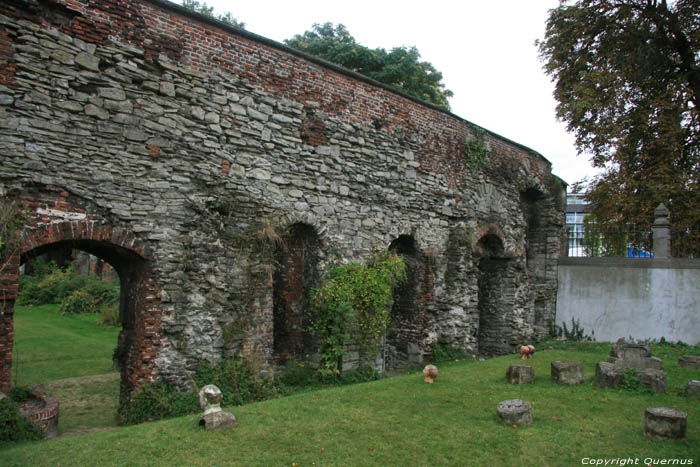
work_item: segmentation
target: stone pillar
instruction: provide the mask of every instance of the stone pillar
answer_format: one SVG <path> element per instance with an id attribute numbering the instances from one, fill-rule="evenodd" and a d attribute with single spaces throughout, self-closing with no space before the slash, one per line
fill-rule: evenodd
<path id="1" fill-rule="evenodd" d="M 653 244 L 653 256 L 656 258 L 671 258 L 670 228 L 670 222 L 669 220 L 670 212 L 663 203 L 660 203 L 654 211 L 655 220 L 652 226 Z"/>

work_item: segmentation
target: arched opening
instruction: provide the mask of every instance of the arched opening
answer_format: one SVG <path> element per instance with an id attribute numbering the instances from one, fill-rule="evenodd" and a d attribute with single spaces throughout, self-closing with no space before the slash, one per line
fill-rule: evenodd
<path id="1" fill-rule="evenodd" d="M 385 365 L 389 369 L 399 369 L 422 362 L 422 350 L 418 344 L 422 337 L 422 333 L 425 327 L 425 317 L 421 312 L 421 290 L 425 269 L 425 261 L 413 237 L 409 235 L 401 235 L 389 244 L 389 250 L 397 254 L 401 255 L 406 265 L 407 278 L 395 288 L 391 313 L 391 321 L 386 339 Z"/>
<path id="2" fill-rule="evenodd" d="M 504 256 L 504 246 L 502 241 L 496 234 L 486 234 L 478 241 L 475 252 L 478 257 L 478 310 L 479 314 L 478 341 L 479 354 L 488 357 L 508 353 L 512 346 L 509 341 L 510 331 L 508 320 L 511 310 L 515 287 L 513 273 L 509 271 L 512 260 Z"/>
<path id="3" fill-rule="evenodd" d="M 296 223 L 288 228 L 275 255 L 277 266 L 273 279 L 273 356 L 277 363 L 284 363 L 289 357 L 302 361 L 313 347 L 312 337 L 309 331 L 309 318 L 310 294 L 312 285 L 318 281 L 318 266 L 321 242 L 314 228 L 306 223 Z"/>
<path id="4" fill-rule="evenodd" d="M 546 216 L 548 204 L 546 196 L 536 188 L 532 187 L 520 193 L 520 205 L 525 223 L 526 262 L 528 274 L 532 277 L 534 283 L 543 283 L 547 281 L 547 267 L 548 237 L 549 231 L 547 227 Z M 554 316 L 554 310 L 545 292 L 546 287 L 535 287 L 533 324 L 539 329 L 539 335 L 545 335 Z"/>
<path id="5" fill-rule="evenodd" d="M 33 351 L 34 358 L 41 359 L 42 351 L 56 360 L 51 367 L 38 361 L 34 373 L 46 371 L 46 378 L 39 381 L 46 392 L 57 398 L 61 408 L 59 431 L 76 431 L 114 423 L 119 400 L 126 401 L 134 388 L 136 367 L 139 363 L 134 345 L 139 312 L 143 307 L 145 294 L 143 289 L 147 275 L 147 260 L 133 251 L 104 240 L 82 239 L 66 239 L 43 244 L 22 252 L 20 256 L 20 270 L 26 274 L 36 274 L 42 269 L 51 271 L 42 282 L 44 287 L 56 281 L 62 281 L 52 289 L 56 295 L 52 305 L 41 307 L 24 307 L 20 305 L 27 297 L 21 287 L 15 309 L 14 385 L 27 382 L 16 376 L 27 364 L 27 355 Z M 36 332 L 34 339 L 40 338 L 42 333 L 48 333 L 44 337 L 51 345 L 34 345 L 35 349 L 23 348 L 22 343 L 26 342 L 31 346 L 32 336 L 24 339 L 22 326 L 16 327 L 21 322 L 27 323 L 27 332 Z M 30 315 L 34 309 L 37 317 L 47 320 L 43 328 L 38 328 L 29 320 L 23 322 L 23 313 Z M 65 269 L 55 266 L 51 268 L 38 258 L 62 258 Z M 112 327 L 108 329 L 101 322 L 100 315 L 112 312 L 111 299 L 118 310 L 117 316 L 104 316 Z M 87 403 L 95 411 L 111 411 L 107 414 L 97 414 L 82 406 Z M 87 306 L 96 304 L 98 297 L 104 299 L 104 308 Z M 91 395 L 99 399 L 100 403 L 94 405 L 89 403 Z M 31 281 L 20 280 L 26 289 Z M 75 398 L 85 390 L 83 400 Z M 44 375 L 33 374 L 33 379 Z M 118 368 L 119 373 L 112 372 Z"/>

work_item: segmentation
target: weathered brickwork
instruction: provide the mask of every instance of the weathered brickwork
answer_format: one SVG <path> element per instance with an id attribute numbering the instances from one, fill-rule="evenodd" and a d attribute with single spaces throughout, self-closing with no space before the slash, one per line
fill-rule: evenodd
<path id="1" fill-rule="evenodd" d="M 0 7 L 0 194 L 20 193 L 31 219 L 23 234 L 20 254 L 1 278 L 0 290 L 4 297 L 0 327 L 0 382 L 9 385 L 12 342 L 12 313 L 20 262 L 36 254 L 67 245 L 96 255 L 116 268 L 122 285 L 121 316 L 123 327 L 118 346 L 124 394 L 159 376 L 184 387 L 199 359 L 217 360 L 232 354 L 254 354 L 266 362 L 302 353 L 309 341 L 303 329 L 309 289 L 331 261 L 361 261 L 375 247 L 395 249 L 408 257 L 410 281 L 397 294 L 392 327 L 386 339 L 386 364 L 396 367 L 420 361 L 436 341 L 482 355 L 505 353 L 543 331 L 554 315 L 557 257 L 563 223 L 561 181 L 551 175 L 551 164 L 536 152 L 486 131 L 486 161 L 467 154 L 465 140 L 476 137 L 475 127 L 466 121 L 253 34 L 237 31 L 163 1 L 88 0 L 44 1 L 9 0 Z"/>

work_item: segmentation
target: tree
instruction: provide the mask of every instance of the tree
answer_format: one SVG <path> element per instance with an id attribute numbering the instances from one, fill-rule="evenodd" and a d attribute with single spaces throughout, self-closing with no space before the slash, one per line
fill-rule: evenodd
<path id="1" fill-rule="evenodd" d="M 442 108 L 449 110 L 448 98 L 454 94 L 442 83 L 443 75 L 428 62 L 420 61 L 420 53 L 416 47 L 395 47 L 388 52 L 383 48 L 371 49 L 359 44 L 342 23 L 336 26 L 329 22 L 322 24 L 313 24 L 313 30 L 284 41 L 286 45 L 303 51 L 362 74 L 401 91 Z"/>
<path id="2" fill-rule="evenodd" d="M 560 6 L 550 11 L 544 40 L 537 42 L 545 70 L 555 82 L 554 95 L 558 102 L 557 115 L 575 135 L 578 152 L 590 154 L 593 165 L 605 170 L 591 181 L 587 195 L 595 221 L 604 224 L 635 223 L 646 229 L 653 220 L 653 209 L 662 201 L 670 208 L 674 228 L 700 228 L 700 0 L 581 0 L 574 2 L 562 0 Z"/>
<path id="3" fill-rule="evenodd" d="M 243 29 L 245 28 L 245 23 L 240 21 L 229 12 L 222 15 L 215 15 L 213 12 L 214 7 L 207 6 L 206 1 L 200 2 L 197 0 L 183 0 L 182 5 L 186 8 L 197 12 L 206 16 L 211 17 L 235 27 Z"/>

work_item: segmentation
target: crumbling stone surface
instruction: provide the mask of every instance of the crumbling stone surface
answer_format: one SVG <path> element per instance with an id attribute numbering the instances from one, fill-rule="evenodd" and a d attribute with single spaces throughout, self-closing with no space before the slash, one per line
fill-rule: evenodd
<path id="1" fill-rule="evenodd" d="M 532 408 L 529 403 L 519 399 L 515 399 L 511 400 L 506 400 L 499 403 L 497 409 L 498 418 L 501 423 L 505 425 L 529 425 L 533 423 Z"/>
<path id="2" fill-rule="evenodd" d="M 623 371 L 612 363 L 604 362 L 599 362 L 596 364 L 595 379 L 595 385 L 600 388 L 618 388 L 622 385 L 623 379 Z"/>
<path id="3" fill-rule="evenodd" d="M 678 364 L 679 368 L 700 370 L 700 356 L 696 355 L 683 355 L 678 359 Z"/>
<path id="4" fill-rule="evenodd" d="M 640 384 L 649 388 L 654 394 L 661 394 L 665 393 L 667 384 L 667 376 L 665 371 L 649 368 L 639 370 L 640 380 Z"/>
<path id="5" fill-rule="evenodd" d="M 387 248 L 403 236 L 412 259 L 411 276 L 392 314 L 392 334 L 387 336 L 383 354 L 391 365 L 418 364 L 433 343 L 441 342 L 476 355 L 506 354 L 545 330 L 554 317 L 557 260 L 563 226 L 562 182 L 551 175 L 551 164 L 536 152 L 486 131 L 483 137 L 488 153 L 481 165 L 466 156 L 464 141 L 476 137 L 474 125 L 357 76 L 294 54 L 242 32 L 202 23 L 199 17 L 168 9 L 162 2 L 92 2 L 43 3 L 1 2 L 0 15 L 0 108 L 0 194 L 15 193 L 30 213 L 19 253 L 26 254 L 69 243 L 114 265 L 124 282 L 123 327 L 117 351 L 122 367 L 122 395 L 160 377 L 183 389 L 202 358 L 214 362 L 230 356 L 255 354 L 269 365 L 291 354 L 313 352 L 302 317 L 312 283 L 326 270 L 332 258 L 360 262 L 377 246 Z M 10 391 L 12 318 L 20 257 L 10 258 L 0 280 L 0 390 Z M 41 7 L 66 13 L 61 26 L 46 22 Z M 287 238 L 289 233 L 313 231 L 313 243 Z"/>
<path id="6" fill-rule="evenodd" d="M 677 409 L 665 407 L 650 407 L 645 410 L 645 422 L 644 431 L 647 436 L 660 440 L 679 439 L 684 438 L 686 434 L 687 424 L 687 414 Z"/>
<path id="7" fill-rule="evenodd" d="M 551 379 L 559 384 L 566 385 L 574 385 L 583 383 L 584 377 L 584 371 L 583 367 L 580 363 L 576 362 L 553 361 L 551 364 Z"/>
<path id="8" fill-rule="evenodd" d="M 610 355 L 608 361 L 614 364 L 619 368 L 648 368 L 660 370 L 662 365 L 662 359 L 656 357 L 652 357 L 650 348 L 648 344 L 628 341 L 624 339 L 619 339 L 611 348 Z"/>
<path id="9" fill-rule="evenodd" d="M 516 364 L 511 364 L 508 368 L 506 374 L 506 380 L 512 384 L 527 384 L 534 383 L 535 375 L 534 368 L 528 365 Z"/>

